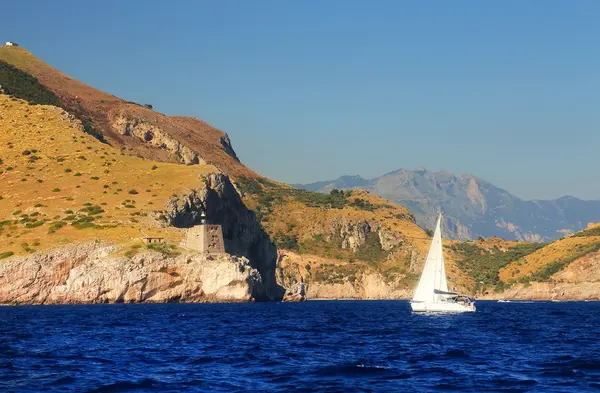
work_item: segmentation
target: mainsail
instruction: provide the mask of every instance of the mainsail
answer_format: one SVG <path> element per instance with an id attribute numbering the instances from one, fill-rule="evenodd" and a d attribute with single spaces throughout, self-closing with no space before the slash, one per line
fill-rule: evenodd
<path id="1" fill-rule="evenodd" d="M 425 265 L 413 298 L 414 302 L 424 302 L 433 303 L 441 301 L 446 295 L 438 292 L 448 292 L 448 288 L 446 278 L 442 245 L 441 230 L 441 213 L 438 218 L 433 238 L 427 257 Z"/>

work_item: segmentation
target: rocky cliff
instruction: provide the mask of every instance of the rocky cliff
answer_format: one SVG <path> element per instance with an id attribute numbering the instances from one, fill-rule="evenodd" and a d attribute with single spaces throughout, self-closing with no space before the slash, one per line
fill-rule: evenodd
<path id="1" fill-rule="evenodd" d="M 174 257 L 155 252 L 143 252 L 131 257 L 119 256 L 119 246 L 101 242 L 80 243 L 45 252 L 40 252 L 24 257 L 14 257 L 0 264 L 0 304 L 48 304 L 158 302 L 247 301 L 266 297 L 260 273 L 249 265 L 248 259 L 223 254 L 214 256 L 186 253 Z"/>
<path id="2" fill-rule="evenodd" d="M 222 174 L 210 174 L 205 179 L 203 188 L 191 190 L 186 194 L 174 197 L 170 200 L 169 207 L 164 213 L 168 224 L 180 228 L 188 228 L 199 223 L 200 212 L 205 211 L 211 223 L 221 225 L 225 244 L 225 251 L 230 254 L 248 258 L 252 266 L 260 272 L 264 281 L 266 298 L 260 300 L 274 300 L 283 298 L 284 290 L 275 282 L 275 273 L 277 250 L 266 233 L 257 221 L 254 213 L 248 210 L 227 176 Z"/>

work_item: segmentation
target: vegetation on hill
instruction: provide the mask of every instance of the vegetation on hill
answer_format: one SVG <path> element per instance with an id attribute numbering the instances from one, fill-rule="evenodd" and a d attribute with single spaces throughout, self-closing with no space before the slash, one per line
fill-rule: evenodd
<path id="1" fill-rule="evenodd" d="M 7 94 L 27 101 L 31 104 L 39 104 L 46 105 L 61 106 L 59 99 L 55 94 L 44 86 L 34 77 L 5 62 L 0 60 L 0 85 L 2 90 Z"/>
<path id="2" fill-rule="evenodd" d="M 0 255 L 4 258 L 13 254 L 26 254 L 49 247 L 86 239 L 108 239 L 122 244 L 143 236 L 156 235 L 178 242 L 182 234 L 172 228 L 162 228 L 154 218 L 158 216 L 174 193 L 181 194 L 201 184 L 200 174 L 214 172 L 214 167 L 205 165 L 189 166 L 154 162 L 126 155 L 86 134 L 59 107 L 30 105 L 26 101 L 0 94 L 0 185 Z"/>
<path id="3" fill-rule="evenodd" d="M 586 229 L 566 238 L 550 243 L 541 243 L 495 242 L 491 239 L 472 242 L 455 243 L 445 247 L 457 254 L 457 266 L 471 276 L 476 284 L 475 289 L 479 292 L 492 287 L 497 291 L 501 291 L 517 283 L 528 284 L 532 282 L 546 282 L 553 281 L 556 274 L 565 269 L 572 263 L 582 258 L 600 251 L 600 231 L 598 226 Z"/>
<path id="4" fill-rule="evenodd" d="M 66 110 L 66 108 L 53 91 L 50 90 L 40 83 L 38 79 L 31 75 L 1 60 L 0 61 L 0 85 L 5 94 L 25 100 L 31 104 L 50 105 L 60 107 Z M 92 119 L 88 116 L 79 116 L 83 126 L 84 131 L 104 143 L 108 143 L 102 133 L 95 127 Z"/>
<path id="5" fill-rule="evenodd" d="M 496 286 L 500 281 L 499 273 L 500 269 L 530 254 L 543 247 L 545 243 L 529 243 L 515 244 L 511 247 L 506 248 L 502 248 L 497 245 L 487 246 L 486 242 L 479 241 L 475 242 L 467 242 L 457 243 L 447 247 L 456 252 L 459 257 L 457 264 L 459 267 L 472 277 L 478 288 L 482 286 Z"/>

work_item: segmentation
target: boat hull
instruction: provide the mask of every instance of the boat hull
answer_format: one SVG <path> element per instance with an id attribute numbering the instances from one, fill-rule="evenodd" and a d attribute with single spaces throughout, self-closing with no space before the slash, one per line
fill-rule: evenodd
<path id="1" fill-rule="evenodd" d="M 413 312 L 427 312 L 440 313 L 438 312 L 447 313 L 474 312 L 476 311 L 475 305 L 473 303 L 469 304 L 458 303 L 454 302 L 437 302 L 433 303 L 427 302 L 411 302 L 411 307 Z"/>

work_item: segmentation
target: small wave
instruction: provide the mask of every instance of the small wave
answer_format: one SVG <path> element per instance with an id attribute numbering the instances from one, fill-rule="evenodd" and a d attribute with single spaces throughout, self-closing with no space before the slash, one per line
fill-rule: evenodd
<path id="1" fill-rule="evenodd" d="M 537 381 L 530 379 L 507 378 L 506 378 L 499 378 L 492 381 L 496 384 L 500 386 L 529 386 L 536 385 Z"/>
<path id="2" fill-rule="evenodd" d="M 541 363 L 540 366 L 543 369 L 547 371 L 560 370 L 581 370 L 596 371 L 600 370 L 600 361 L 598 360 L 579 359 L 575 358 L 575 359 L 563 361 L 556 361 Z"/>
<path id="3" fill-rule="evenodd" d="M 470 356 L 468 353 L 462 350 L 458 349 L 453 349 L 455 350 L 450 350 L 445 353 L 444 356 L 446 358 L 454 358 L 452 359 L 461 358 L 469 358 Z"/>
<path id="4" fill-rule="evenodd" d="M 379 365 L 374 365 L 362 362 L 354 362 L 345 364 L 323 367 L 316 370 L 315 374 L 321 376 L 342 376 L 353 377 L 369 375 L 385 374 L 391 371 L 392 369 L 388 367 Z"/>
<path id="5" fill-rule="evenodd" d="M 565 311 L 554 311 L 550 312 L 550 315 L 565 315 L 569 314 Z"/>
<path id="6" fill-rule="evenodd" d="M 200 357 L 193 359 L 187 363 L 193 365 L 211 363 L 209 362 L 213 362 L 218 359 L 216 359 L 212 357 Z"/>
<path id="7" fill-rule="evenodd" d="M 144 389 L 157 388 L 158 382 L 152 379 L 145 379 L 138 382 L 122 381 L 106 384 L 92 390 L 88 390 L 87 393 L 109 393 L 127 391 L 127 390 Z"/>
<path id="8" fill-rule="evenodd" d="M 74 378 L 69 376 L 65 376 L 60 378 L 59 378 L 54 381 L 50 382 L 49 385 L 52 386 L 68 385 L 73 383 L 77 380 Z"/>

